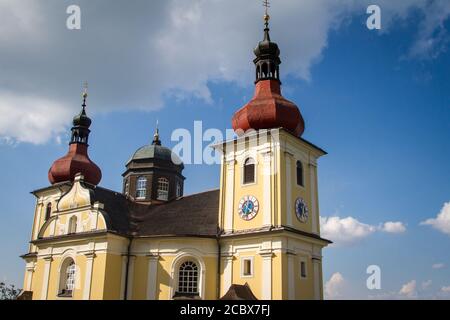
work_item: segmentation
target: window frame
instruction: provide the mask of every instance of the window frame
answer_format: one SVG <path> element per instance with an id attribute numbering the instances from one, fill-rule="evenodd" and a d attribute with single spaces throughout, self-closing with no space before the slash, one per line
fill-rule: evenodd
<path id="1" fill-rule="evenodd" d="M 77 233 L 78 225 L 78 217 L 75 215 L 74 215 L 69 218 L 67 233 L 68 235 L 72 235 Z"/>
<path id="2" fill-rule="evenodd" d="M 295 165 L 296 169 L 296 182 L 297 186 L 304 188 L 305 188 L 305 168 L 303 163 L 301 160 L 297 160 Z M 299 169 L 301 169 L 301 183 L 299 183 Z M 299 166 L 300 164 L 300 168 Z"/>
<path id="3" fill-rule="evenodd" d="M 136 181 L 136 192 L 135 192 L 137 201 L 138 200 L 142 200 L 147 198 L 148 190 L 147 191 L 148 178 L 145 176 L 139 176 Z"/>
<path id="4" fill-rule="evenodd" d="M 308 279 L 308 269 L 307 258 L 305 257 L 300 257 L 299 269 L 299 273 L 300 279 L 304 280 Z M 302 266 L 304 265 L 304 270 L 303 270 Z M 304 271 L 304 273 L 302 272 Z"/>
<path id="5" fill-rule="evenodd" d="M 254 273 L 254 257 L 250 256 L 245 256 L 247 257 L 241 257 L 241 278 L 253 278 L 255 274 Z M 250 262 L 250 274 L 246 274 L 245 271 L 246 267 L 245 263 L 248 262 Z"/>
<path id="6" fill-rule="evenodd" d="M 170 184 L 170 180 L 164 177 L 160 177 L 157 181 L 157 200 L 162 201 L 167 201 L 169 200 Z M 160 188 L 163 186 L 165 188 Z"/>
<path id="7" fill-rule="evenodd" d="M 176 294 L 183 295 L 187 295 L 200 296 L 200 287 L 201 267 L 198 262 L 193 259 L 187 259 L 181 263 L 178 267 L 176 271 L 177 273 Z M 191 271 L 187 270 L 182 270 L 183 265 L 184 266 L 188 264 L 195 266 L 195 270 Z"/>
<path id="8" fill-rule="evenodd" d="M 77 278 L 77 266 L 73 257 L 69 256 L 71 257 L 66 258 L 61 265 L 59 272 L 60 279 L 59 282 L 57 297 L 60 298 L 73 299 L 76 288 Z"/>
<path id="9" fill-rule="evenodd" d="M 257 183 L 257 162 L 253 156 L 249 156 L 245 158 L 245 159 L 242 166 L 242 172 L 241 170 L 242 175 L 241 184 L 244 186 L 249 186 L 253 185 Z M 246 182 L 246 172 L 247 166 L 249 166 L 252 165 L 253 167 L 253 181 L 249 182 Z M 250 164 L 247 163 L 250 161 L 254 162 Z"/>
<path id="10" fill-rule="evenodd" d="M 45 216 L 45 221 L 48 221 L 51 217 L 53 209 L 53 206 L 51 202 L 49 202 L 46 207 Z"/>

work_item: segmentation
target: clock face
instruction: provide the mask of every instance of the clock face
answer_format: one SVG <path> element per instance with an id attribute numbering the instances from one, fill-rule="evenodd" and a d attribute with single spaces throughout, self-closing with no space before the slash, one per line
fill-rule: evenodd
<path id="1" fill-rule="evenodd" d="M 296 201 L 295 205 L 296 211 L 296 215 L 300 222 L 305 223 L 308 221 L 309 213 L 309 211 L 306 203 L 302 198 L 298 198 Z"/>
<path id="2" fill-rule="evenodd" d="M 248 221 L 252 220 L 258 213 L 259 209 L 259 203 L 257 199 L 253 196 L 246 196 L 241 199 L 239 203 L 238 212 L 240 216 L 243 220 Z"/>

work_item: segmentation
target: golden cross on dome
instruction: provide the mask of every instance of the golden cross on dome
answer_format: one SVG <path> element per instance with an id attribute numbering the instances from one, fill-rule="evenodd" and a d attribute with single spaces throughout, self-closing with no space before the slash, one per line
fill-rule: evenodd
<path id="1" fill-rule="evenodd" d="M 83 91 L 82 95 L 83 99 L 83 105 L 82 105 L 84 109 L 86 106 L 86 100 L 88 96 L 88 83 L 89 82 L 85 81 L 83 83 Z"/>
<path id="2" fill-rule="evenodd" d="M 268 13 L 270 6 L 271 8 L 270 1 L 268 0 L 263 0 L 263 5 L 265 8 L 265 12 L 264 19 L 267 25 L 270 19 L 270 17 Z"/>

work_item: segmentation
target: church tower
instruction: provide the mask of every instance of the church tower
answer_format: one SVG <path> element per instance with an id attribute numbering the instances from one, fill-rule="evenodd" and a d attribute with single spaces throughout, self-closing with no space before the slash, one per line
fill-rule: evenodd
<path id="1" fill-rule="evenodd" d="M 225 142 L 217 147 L 223 154 L 222 164 L 219 217 L 219 225 L 222 232 L 222 291 L 227 290 L 231 284 L 248 284 L 258 299 L 323 299 L 322 276 L 322 248 L 330 243 L 320 237 L 319 219 L 317 161 L 326 152 L 302 138 L 305 128 L 305 123 L 298 107 L 283 97 L 281 92 L 280 69 L 280 50 L 277 44 L 271 40 L 269 25 L 270 18 L 266 11 L 264 37 L 254 50 L 255 56 L 254 62 L 256 70 L 255 94 L 252 100 L 234 114 L 232 121 L 233 128 L 239 137 L 235 140 Z"/>

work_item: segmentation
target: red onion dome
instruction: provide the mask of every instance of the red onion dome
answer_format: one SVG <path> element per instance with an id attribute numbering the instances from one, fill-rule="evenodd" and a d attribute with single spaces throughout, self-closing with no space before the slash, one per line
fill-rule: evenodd
<path id="1" fill-rule="evenodd" d="M 74 117 L 73 123 L 71 140 L 70 144 L 69 151 L 64 157 L 55 161 L 49 171 L 48 176 L 50 183 L 54 184 L 62 182 L 74 181 L 75 176 L 80 173 L 84 176 L 84 181 L 93 185 L 97 185 L 101 182 L 102 174 L 100 168 L 88 157 L 88 143 L 90 131 L 89 128 L 92 122 L 86 113 L 86 101 L 87 95 L 86 91 L 83 95 L 83 103 L 81 112 L 78 116 Z"/>
<path id="2" fill-rule="evenodd" d="M 304 133 L 305 127 L 305 123 L 298 107 L 293 103 L 284 98 L 281 93 L 280 68 L 280 50 L 277 44 L 271 41 L 269 31 L 269 17 L 266 13 L 265 18 L 264 40 L 258 43 L 254 51 L 256 56 L 254 63 L 256 67 L 256 82 L 255 94 L 252 100 L 246 105 L 234 114 L 232 121 L 233 128 L 239 135 L 251 129 L 255 130 L 277 128 L 283 128 L 295 135 L 299 137 Z"/>
<path id="3" fill-rule="evenodd" d="M 255 95 L 253 99 L 246 105 L 235 113 L 232 120 L 233 128 L 236 132 L 241 131 L 245 132 L 250 129 L 258 130 L 263 129 L 277 128 L 281 127 L 299 137 L 304 133 L 305 127 L 305 122 L 297 106 L 290 101 L 284 98 L 281 94 L 280 82 L 275 80 L 263 80 L 256 83 Z"/>

